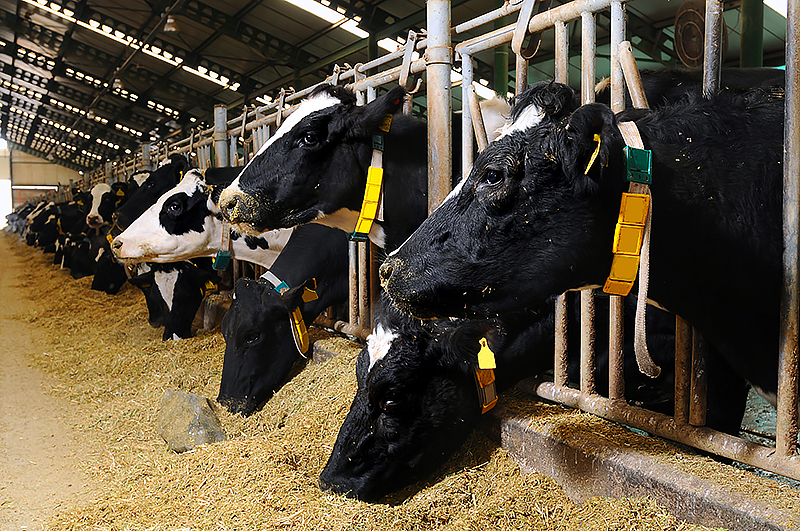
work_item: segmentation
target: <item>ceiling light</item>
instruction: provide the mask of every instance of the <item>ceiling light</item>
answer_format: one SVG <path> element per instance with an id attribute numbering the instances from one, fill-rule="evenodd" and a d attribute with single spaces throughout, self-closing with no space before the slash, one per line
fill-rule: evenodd
<path id="1" fill-rule="evenodd" d="M 172 15 L 168 15 L 166 21 L 164 25 L 163 31 L 169 33 L 175 33 L 179 32 L 179 27 L 177 23 Z"/>
<path id="2" fill-rule="evenodd" d="M 123 89 L 123 84 L 120 78 L 114 78 L 112 85 L 113 90 L 122 91 Z"/>
<path id="3" fill-rule="evenodd" d="M 95 116 L 95 114 L 93 110 L 89 110 L 86 114 L 86 117 L 91 120 L 93 120 Z"/>

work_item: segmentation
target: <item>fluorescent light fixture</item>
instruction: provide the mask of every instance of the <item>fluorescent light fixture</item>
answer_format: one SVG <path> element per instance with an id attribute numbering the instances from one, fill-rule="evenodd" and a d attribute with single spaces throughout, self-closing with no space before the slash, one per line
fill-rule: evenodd
<path id="1" fill-rule="evenodd" d="M 473 88 L 476 94 L 481 97 L 485 99 L 491 99 L 496 96 L 496 93 L 491 89 L 479 83 L 473 82 Z M 460 73 L 452 69 L 450 78 L 452 84 L 458 84 L 462 82 L 462 77 Z"/>
<path id="2" fill-rule="evenodd" d="M 18 190 L 57 190 L 59 186 L 41 185 L 14 185 L 11 189 Z"/>

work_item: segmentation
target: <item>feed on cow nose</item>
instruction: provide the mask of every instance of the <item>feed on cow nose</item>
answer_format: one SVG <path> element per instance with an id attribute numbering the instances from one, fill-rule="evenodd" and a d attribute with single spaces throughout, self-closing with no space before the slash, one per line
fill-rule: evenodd
<path id="1" fill-rule="evenodd" d="M 235 221 L 238 212 L 238 207 L 239 199 L 234 195 L 225 198 L 221 202 L 220 207 L 223 213 L 224 217 L 230 221 Z"/>
<path id="2" fill-rule="evenodd" d="M 381 286 L 385 289 L 392 275 L 393 271 L 393 265 L 391 259 L 387 259 L 381 266 L 379 271 Z"/>

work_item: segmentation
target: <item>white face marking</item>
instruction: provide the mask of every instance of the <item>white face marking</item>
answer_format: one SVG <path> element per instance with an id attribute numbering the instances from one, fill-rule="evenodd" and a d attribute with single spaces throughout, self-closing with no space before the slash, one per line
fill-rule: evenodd
<path id="1" fill-rule="evenodd" d="M 90 192 L 92 197 L 91 208 L 87 216 L 87 222 L 94 217 L 99 215 L 98 209 L 102 196 L 106 193 L 111 192 L 111 186 L 105 183 L 101 183 L 94 186 Z M 97 224 L 92 227 L 98 226 Z"/>
<path id="2" fill-rule="evenodd" d="M 106 250 L 102 247 L 100 247 L 97 255 L 95 258 L 95 262 L 98 262 L 103 255 L 105 251 Z"/>
<path id="3" fill-rule="evenodd" d="M 182 181 L 174 188 L 166 192 L 146 211 L 115 239 L 116 244 L 122 244 L 115 252 L 118 258 L 135 261 L 153 261 L 166 262 L 177 261 L 200 256 L 206 256 L 211 254 L 212 241 L 220 241 L 221 222 L 215 219 L 213 214 L 218 211 L 209 198 L 207 205 L 212 214 L 204 220 L 202 232 L 191 231 L 180 235 L 169 234 L 160 223 L 159 216 L 165 202 L 176 193 L 184 192 L 189 196 L 206 185 L 202 175 L 197 169 L 187 172 Z"/>
<path id="4" fill-rule="evenodd" d="M 349 234 L 353 233 L 359 216 L 359 212 L 344 208 L 327 215 L 321 212 L 313 222 L 319 224 L 344 231 Z M 371 241 L 379 247 L 384 248 L 386 236 L 383 227 L 378 223 L 373 223 L 368 236 Z"/>
<path id="5" fill-rule="evenodd" d="M 525 109 L 515 121 L 502 127 L 499 135 L 497 138 L 498 140 L 517 131 L 524 131 L 537 125 L 541 122 L 545 115 L 545 113 L 539 108 L 534 105 L 530 105 Z"/>
<path id="6" fill-rule="evenodd" d="M 384 358 L 388 353 L 392 343 L 398 336 L 394 331 L 386 328 L 382 324 L 378 324 L 373 333 L 368 336 L 367 341 L 367 345 L 370 362 L 368 372 L 370 371 L 376 362 Z"/>
<path id="7" fill-rule="evenodd" d="M 172 311 L 175 284 L 179 274 L 179 270 L 173 270 L 168 272 L 156 271 L 154 275 L 155 282 L 163 299 L 167 306 L 169 311 Z"/>
<path id="8" fill-rule="evenodd" d="M 133 180 L 137 183 L 138 186 L 142 186 L 145 181 L 149 178 L 150 174 L 149 172 L 141 172 L 143 173 L 138 173 L 133 176 Z"/>

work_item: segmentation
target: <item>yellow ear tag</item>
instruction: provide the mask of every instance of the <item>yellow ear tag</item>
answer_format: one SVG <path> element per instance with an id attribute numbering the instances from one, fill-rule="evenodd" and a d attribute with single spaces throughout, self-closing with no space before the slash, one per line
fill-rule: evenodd
<path id="1" fill-rule="evenodd" d="M 496 365 L 495 356 L 493 352 L 489 347 L 485 337 L 479 340 L 481 348 L 478 354 L 478 367 L 485 370 L 488 369 L 495 369 Z"/>
<path id="2" fill-rule="evenodd" d="M 599 154 L 601 143 L 601 138 L 599 134 L 594 134 L 593 140 L 597 143 L 596 148 L 591 156 L 584 173 L 584 175 L 588 175 L 588 174 L 596 159 Z"/>
<path id="3" fill-rule="evenodd" d="M 303 319 L 299 306 L 291 312 L 290 317 L 294 339 L 297 347 L 301 354 L 305 354 L 307 352 L 309 345 L 309 340 L 306 326 Z"/>
<path id="4" fill-rule="evenodd" d="M 125 192 L 121 189 L 117 189 L 116 194 L 118 196 L 123 197 L 125 196 Z"/>
<path id="5" fill-rule="evenodd" d="M 304 290 L 302 296 L 302 300 L 307 303 L 319 299 L 318 295 L 315 290 L 313 290 L 309 288 L 304 288 Z"/>
<path id="6" fill-rule="evenodd" d="M 205 282 L 205 288 L 208 290 L 212 290 L 216 288 L 216 284 L 213 282 L 209 280 Z"/>
<path id="7" fill-rule="evenodd" d="M 113 236 L 109 233 L 107 234 L 106 235 L 106 239 L 110 245 L 113 243 Z M 60 226 L 59 224 L 59 228 L 60 230 Z"/>

